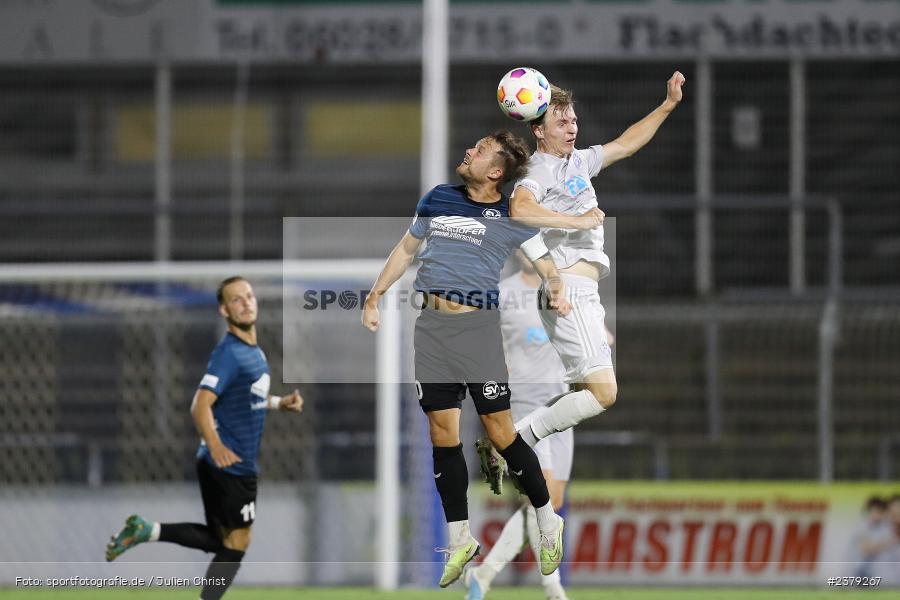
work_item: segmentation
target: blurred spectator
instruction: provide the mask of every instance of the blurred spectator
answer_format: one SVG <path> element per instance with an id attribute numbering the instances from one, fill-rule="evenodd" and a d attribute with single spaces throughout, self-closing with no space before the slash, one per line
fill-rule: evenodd
<path id="1" fill-rule="evenodd" d="M 852 539 L 853 556 L 851 560 L 858 565 L 853 575 L 863 577 L 872 575 L 872 565 L 875 555 L 873 551 L 875 541 L 883 536 L 888 526 L 887 521 L 887 501 L 879 496 L 872 496 L 866 502 L 862 521 L 855 530 Z"/>
<path id="2" fill-rule="evenodd" d="M 887 500 L 886 516 L 883 523 L 868 541 L 861 543 L 861 549 L 865 558 L 870 561 L 871 569 L 871 576 L 882 576 L 882 585 L 895 585 L 900 584 L 900 494 L 895 494 Z"/>

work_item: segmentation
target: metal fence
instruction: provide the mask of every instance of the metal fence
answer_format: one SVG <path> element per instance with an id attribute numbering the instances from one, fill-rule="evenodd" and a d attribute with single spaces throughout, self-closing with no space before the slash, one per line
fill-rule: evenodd
<path id="1" fill-rule="evenodd" d="M 898 338 L 895 285 L 900 273 L 899 169 L 900 65 L 897 60 L 745 60 L 690 60 L 674 65 L 688 76 L 685 100 L 648 147 L 595 180 L 603 209 L 617 218 L 618 364 L 622 403 L 583 429 L 582 454 L 602 444 L 617 460 L 575 460 L 578 477 L 888 478 L 896 469 Z M 0 68 L 0 260 L 11 262 L 194 260 L 281 258 L 283 216 L 409 216 L 417 199 L 419 176 L 421 71 L 414 65 L 254 65 Z M 0 443 L 11 460 L 0 463 L 0 481 L 22 483 L 180 480 L 187 477 L 195 438 L 184 409 L 217 328 L 208 307 L 210 282 L 205 282 L 205 303 L 163 313 L 154 291 L 143 293 L 146 307 L 123 303 L 114 316 L 85 316 L 77 310 L 83 300 L 134 298 L 134 290 L 85 283 L 2 287 Z M 374 462 L 353 459 L 372 442 L 372 389 L 347 385 L 316 388 L 311 397 L 325 399 L 297 436 L 276 430 L 265 449 L 271 477 L 371 478 Z M 575 89 L 583 144 L 606 142 L 661 102 L 673 62 L 646 61 L 547 64 L 550 80 Z M 512 126 L 490 100 L 503 64 L 464 64 L 451 67 L 451 166 L 471 143 L 493 129 Z M 336 258 L 370 256 L 373 240 L 360 236 L 335 249 Z M 261 332 L 271 355 L 279 345 L 277 319 Z M 264 311 L 281 314 L 276 292 Z"/>
<path id="2" fill-rule="evenodd" d="M 884 291 L 872 294 L 821 289 L 801 297 L 767 290 L 726 294 L 713 299 L 619 301 L 614 322 L 620 395 L 615 409 L 578 427 L 575 472 L 577 478 L 662 479 L 822 479 L 861 480 L 890 477 L 896 470 L 896 424 L 900 422 L 899 377 L 894 367 L 900 355 L 900 308 Z M 188 413 L 190 397 L 222 327 L 214 311 L 214 280 L 199 279 L 166 283 L 79 279 L 76 274 L 71 280 L 0 284 L 4 311 L 0 319 L 3 359 L 0 443 L 9 459 L 0 463 L 0 480 L 10 484 L 88 483 L 93 484 L 190 480 L 197 438 Z M 310 322 L 298 359 L 307 374 L 301 387 L 310 404 L 302 420 L 270 419 L 262 459 L 267 481 L 304 481 L 372 479 L 375 469 L 375 384 L 325 383 L 316 379 L 316 367 L 338 359 L 358 373 L 372 370 L 371 356 L 364 352 L 335 354 L 321 351 L 327 330 Z M 275 381 L 281 381 L 282 281 L 254 281 L 262 298 L 260 339 L 269 356 Z M 404 422 L 409 434 L 401 456 L 414 456 L 420 443 L 414 423 L 422 421 L 409 392 Z"/>

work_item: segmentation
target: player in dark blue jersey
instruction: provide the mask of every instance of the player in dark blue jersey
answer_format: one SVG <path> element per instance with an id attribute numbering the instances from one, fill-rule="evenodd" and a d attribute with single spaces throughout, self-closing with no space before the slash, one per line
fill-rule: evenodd
<path id="1" fill-rule="evenodd" d="M 463 185 L 438 185 L 420 200 L 412 225 L 391 254 L 367 298 L 363 313 L 363 325 L 375 332 L 379 324 L 378 300 L 407 270 L 424 239 L 428 241 L 414 285 L 424 296 L 424 306 L 416 324 L 414 338 L 416 385 L 421 406 L 428 418 L 433 449 L 434 475 L 448 524 L 450 543 L 440 586 L 445 587 L 455 581 L 481 548 L 469 531 L 467 501 L 468 473 L 458 432 L 462 401 L 467 388 L 486 431 L 535 507 L 542 538 L 540 561 L 546 575 L 556 570 L 562 557 L 562 519 L 554 513 L 539 462 L 533 450 L 516 434 L 511 416 L 507 369 L 504 358 L 498 308 L 500 273 L 508 257 L 521 246 L 546 284 L 551 307 L 566 315 L 568 311 L 559 276 L 537 231 L 509 221 L 509 199 L 501 191 L 502 185 L 521 176 L 529 153 L 526 143 L 507 132 L 496 132 L 471 147 L 456 170 Z"/>
<path id="2" fill-rule="evenodd" d="M 107 545 L 106 558 L 110 561 L 141 542 L 165 541 L 215 554 L 207 571 L 201 600 L 220 599 L 233 581 L 250 542 L 252 525 L 256 515 L 257 476 L 259 471 L 257 460 L 267 409 L 301 412 L 304 401 L 297 390 L 282 398 L 270 394 L 270 374 L 265 354 L 257 344 L 255 325 L 258 311 L 257 300 L 249 283 L 241 277 L 231 277 L 221 283 L 217 292 L 219 312 L 228 324 L 228 331 L 213 351 L 192 403 L 191 414 L 201 438 L 197 456 L 197 470 L 207 523 L 159 523 L 148 521 L 137 515 L 128 516 L 124 527 Z"/>

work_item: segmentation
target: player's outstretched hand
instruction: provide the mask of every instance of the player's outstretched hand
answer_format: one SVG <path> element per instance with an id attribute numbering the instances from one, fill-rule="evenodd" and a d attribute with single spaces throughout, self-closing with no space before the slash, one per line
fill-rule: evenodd
<path id="1" fill-rule="evenodd" d="M 231 450 L 223 444 L 220 443 L 210 447 L 210 453 L 214 462 L 218 468 L 223 469 L 237 463 L 242 462 L 242 459 Z"/>
<path id="2" fill-rule="evenodd" d="M 380 314 L 377 305 L 373 305 L 367 302 L 364 305 L 362 317 L 362 325 L 371 331 L 375 333 L 378 329 L 380 321 Z"/>
<path id="3" fill-rule="evenodd" d="M 280 410 L 284 410 L 296 412 L 302 412 L 304 400 L 297 389 L 294 389 L 291 394 L 282 397 L 279 407 Z"/>
<path id="4" fill-rule="evenodd" d="M 668 81 L 667 84 L 667 94 L 666 101 L 674 108 L 683 98 L 682 87 L 686 81 L 686 79 L 682 73 L 677 70 Z"/>
<path id="5" fill-rule="evenodd" d="M 594 207 L 581 215 L 575 216 L 575 228 L 581 230 L 592 229 L 601 226 L 605 218 L 605 213 L 597 207 Z"/>

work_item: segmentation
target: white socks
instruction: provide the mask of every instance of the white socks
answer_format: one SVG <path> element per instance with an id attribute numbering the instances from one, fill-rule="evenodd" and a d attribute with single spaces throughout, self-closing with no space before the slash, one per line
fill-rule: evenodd
<path id="1" fill-rule="evenodd" d="M 516 423 L 516 428 L 523 439 L 532 447 L 539 441 L 550 435 L 570 428 L 584 420 L 601 413 L 605 410 L 589 390 L 582 390 L 564 395 L 552 406 L 539 408 Z"/>
<path id="2" fill-rule="evenodd" d="M 517 510 L 507 521 L 499 537 L 481 565 L 472 571 L 472 577 L 477 578 L 483 592 L 487 591 L 494 580 L 503 568 L 515 559 L 525 542 L 527 533 L 527 540 L 534 553 L 535 559 L 539 561 L 541 532 L 538 523 L 538 512 L 533 506 L 528 506 L 523 510 Z M 550 575 L 540 575 L 546 598 L 557 595 L 562 589 L 559 570 Z M 549 510 L 551 527 L 550 532 L 555 531 L 557 515 L 552 511 L 552 505 L 538 509 L 545 513 Z"/>
<path id="3" fill-rule="evenodd" d="M 540 537 L 541 533 L 538 524 L 537 510 L 529 505 L 526 509 L 527 514 L 523 514 L 523 510 L 517 510 L 507 521 L 498 539 L 480 566 L 473 571 L 473 575 L 477 578 L 482 587 L 482 592 L 486 590 L 504 567 L 515 559 L 526 541 L 525 531 L 536 560 L 540 557 Z M 558 590 L 561 586 L 559 570 L 548 576 L 541 575 L 542 586 L 546 589 Z M 552 510 L 552 506 L 549 504 L 539 510 L 549 510 L 551 517 L 550 522 L 552 526 L 549 531 L 555 531 L 557 517 Z"/>
<path id="4" fill-rule="evenodd" d="M 152 527 L 150 536 L 148 541 L 153 542 L 158 541 L 160 536 L 161 526 L 159 522 L 154 522 Z"/>
<path id="5" fill-rule="evenodd" d="M 488 586 L 502 569 L 516 557 L 521 550 L 525 542 L 525 521 L 522 510 L 517 510 L 507 521 L 498 539 L 485 558 L 477 574 L 479 582 Z"/>
<path id="6" fill-rule="evenodd" d="M 536 522 L 541 534 L 548 535 L 552 535 L 556 532 L 559 517 L 555 513 L 551 504 L 548 500 L 547 504 L 541 507 L 533 507 L 536 514 Z"/>
<path id="7" fill-rule="evenodd" d="M 527 509 L 527 515 L 525 521 L 528 534 L 528 540 L 537 561 L 539 561 L 540 553 L 540 532 L 537 523 L 537 519 L 535 509 L 530 506 Z M 545 589 L 550 588 L 556 590 L 558 586 L 561 586 L 559 569 L 550 575 L 541 575 L 542 584 Z"/>
<path id="8" fill-rule="evenodd" d="M 453 548 L 464 545 L 469 542 L 472 538 L 470 531 L 468 520 L 448 522 L 449 540 L 449 546 Z"/>

